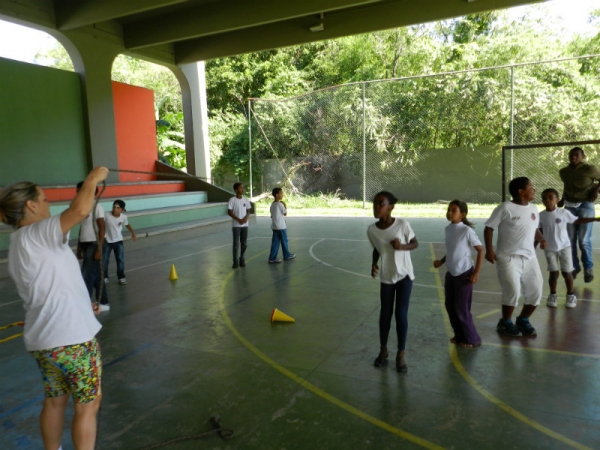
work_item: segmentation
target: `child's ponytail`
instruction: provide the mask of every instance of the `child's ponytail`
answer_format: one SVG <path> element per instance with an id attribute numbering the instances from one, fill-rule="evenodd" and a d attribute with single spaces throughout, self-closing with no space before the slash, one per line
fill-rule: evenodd
<path id="1" fill-rule="evenodd" d="M 455 205 L 459 208 L 460 212 L 464 214 L 464 216 L 462 219 L 462 223 L 472 228 L 474 228 L 474 224 L 467 219 L 468 209 L 468 207 L 466 203 L 460 200 L 452 200 L 449 205 Z"/>

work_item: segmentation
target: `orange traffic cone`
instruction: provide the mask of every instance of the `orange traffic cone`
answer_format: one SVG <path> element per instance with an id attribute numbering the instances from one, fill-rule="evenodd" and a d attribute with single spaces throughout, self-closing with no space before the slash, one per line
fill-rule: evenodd
<path id="1" fill-rule="evenodd" d="M 177 280 L 178 278 L 177 272 L 176 271 L 175 266 L 173 263 L 171 268 L 170 275 L 170 280 Z"/>
<path id="2" fill-rule="evenodd" d="M 271 319 L 270 317 L 271 322 L 279 321 L 280 322 L 290 322 L 294 323 L 295 319 L 280 311 L 277 308 L 273 309 L 273 310 L 271 314 Z"/>

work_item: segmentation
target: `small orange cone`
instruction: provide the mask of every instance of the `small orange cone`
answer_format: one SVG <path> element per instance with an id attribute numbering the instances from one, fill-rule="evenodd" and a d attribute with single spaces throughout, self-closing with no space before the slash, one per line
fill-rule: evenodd
<path id="1" fill-rule="evenodd" d="M 171 268 L 170 275 L 170 280 L 177 280 L 178 278 L 177 272 L 176 271 L 175 266 L 173 263 Z"/>
<path id="2" fill-rule="evenodd" d="M 280 322 L 290 322 L 294 323 L 295 319 L 280 311 L 277 308 L 273 309 L 273 310 L 271 314 L 271 319 L 270 317 L 271 322 L 279 321 Z"/>

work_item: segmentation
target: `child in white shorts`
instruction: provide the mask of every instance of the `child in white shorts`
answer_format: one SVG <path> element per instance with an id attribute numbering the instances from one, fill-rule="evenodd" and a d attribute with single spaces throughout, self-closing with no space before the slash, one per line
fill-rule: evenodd
<path id="1" fill-rule="evenodd" d="M 505 202 L 495 208 L 491 216 L 485 224 L 484 234 L 486 251 L 485 259 L 497 266 L 497 275 L 502 291 L 502 315 L 497 326 L 497 331 L 512 337 L 517 337 L 522 335 L 537 336 L 535 328 L 531 325 L 529 319 L 541 300 L 543 280 L 535 252 L 534 241 L 540 241 L 540 248 L 545 249 L 547 244 L 539 229 L 539 214 L 536 206 L 531 203 L 535 197 L 535 190 L 527 177 L 518 177 L 509 182 L 509 190 L 513 201 Z M 524 305 L 514 324 L 512 317 L 522 291 L 524 298 Z M 493 232 L 498 228 L 498 239 L 495 251 L 493 244 Z"/>
<path id="2" fill-rule="evenodd" d="M 574 294 L 573 281 L 573 273 L 572 251 L 567 229 L 567 224 L 587 223 L 600 220 L 595 218 L 579 218 L 566 209 L 558 208 L 559 194 L 555 189 L 549 188 L 542 191 L 542 201 L 547 210 L 540 212 L 540 230 L 547 241 L 547 246 L 544 250 L 549 274 L 549 283 L 550 291 L 546 305 L 552 307 L 557 307 L 557 281 L 559 277 L 559 268 L 565 281 L 567 290 L 565 307 L 571 309 L 576 307 L 577 299 Z"/>

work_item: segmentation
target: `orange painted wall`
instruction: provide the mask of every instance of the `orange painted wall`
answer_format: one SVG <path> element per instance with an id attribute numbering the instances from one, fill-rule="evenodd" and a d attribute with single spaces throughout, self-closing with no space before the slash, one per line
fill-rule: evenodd
<path id="1" fill-rule="evenodd" d="M 135 170 L 139 171 L 154 172 L 157 158 L 157 146 L 154 107 L 154 92 L 148 89 L 112 81 L 118 160 L 119 169 Z M 157 178 L 152 175 L 125 173 L 119 173 L 120 182 L 151 181 Z"/>

